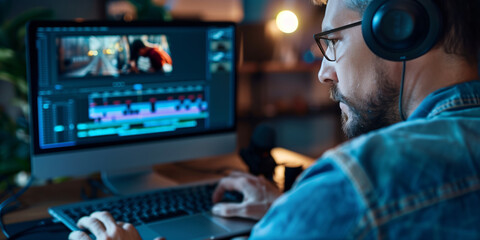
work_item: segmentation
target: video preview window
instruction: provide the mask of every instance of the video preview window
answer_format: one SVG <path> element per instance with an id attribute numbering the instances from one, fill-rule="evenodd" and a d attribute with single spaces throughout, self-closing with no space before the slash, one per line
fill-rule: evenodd
<path id="1" fill-rule="evenodd" d="M 57 38 L 59 74 L 60 78 L 81 78 L 90 76 L 94 77 L 103 76 L 110 76 L 117 77 L 121 75 L 159 73 L 169 73 L 173 71 L 173 63 L 168 40 L 166 35 L 161 34 L 159 35 L 116 35 L 68 36 Z"/>

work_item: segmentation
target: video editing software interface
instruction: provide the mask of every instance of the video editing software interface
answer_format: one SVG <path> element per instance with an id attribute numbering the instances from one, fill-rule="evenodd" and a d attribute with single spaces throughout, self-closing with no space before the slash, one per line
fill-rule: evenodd
<path id="1" fill-rule="evenodd" d="M 36 33 L 36 45 L 38 70 L 37 77 L 34 81 L 36 112 L 38 134 L 36 151 L 45 152 L 115 144 L 123 142 L 138 142 L 143 139 L 158 139 L 163 137 L 182 136 L 234 128 L 235 92 L 234 25 L 215 26 L 100 26 L 50 27 L 38 27 Z"/>

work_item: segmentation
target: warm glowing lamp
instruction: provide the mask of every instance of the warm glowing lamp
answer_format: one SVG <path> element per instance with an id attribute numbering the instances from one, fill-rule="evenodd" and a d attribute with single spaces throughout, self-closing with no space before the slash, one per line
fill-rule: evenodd
<path id="1" fill-rule="evenodd" d="M 296 15 L 292 11 L 286 10 L 282 10 L 284 11 L 279 12 L 276 18 L 276 23 L 279 30 L 285 33 L 291 33 L 295 32 L 298 27 L 298 19 Z"/>

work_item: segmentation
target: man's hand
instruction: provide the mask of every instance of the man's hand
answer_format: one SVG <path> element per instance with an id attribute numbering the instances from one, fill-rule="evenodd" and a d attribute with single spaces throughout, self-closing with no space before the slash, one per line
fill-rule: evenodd
<path id="1" fill-rule="evenodd" d="M 270 182 L 262 176 L 258 177 L 242 172 L 234 172 L 228 176 L 222 179 L 219 183 L 213 195 L 213 201 L 216 203 L 212 209 L 212 213 L 224 217 L 243 217 L 258 220 L 262 218 L 268 210 L 271 205 L 282 193 Z M 232 190 L 241 192 L 243 195 L 243 202 L 239 203 L 218 203 L 222 198 L 225 191 L 232 191 Z"/>
<path id="2" fill-rule="evenodd" d="M 88 216 L 83 217 L 77 222 L 77 226 L 82 229 L 87 229 L 93 234 L 94 234 L 97 240 L 105 240 L 109 239 L 114 240 L 142 240 L 139 234 L 133 225 L 129 223 L 120 222 L 116 222 L 109 212 L 95 212 Z M 72 240 L 92 240 L 85 232 L 79 231 L 72 231 L 67 239 Z M 161 240 L 164 238 L 157 238 L 154 240 Z"/>

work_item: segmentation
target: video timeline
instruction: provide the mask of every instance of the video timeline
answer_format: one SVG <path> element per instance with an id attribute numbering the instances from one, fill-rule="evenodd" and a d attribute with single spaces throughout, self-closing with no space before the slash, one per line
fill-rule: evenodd
<path id="1" fill-rule="evenodd" d="M 95 93 L 90 95 L 89 100 L 89 118 L 92 122 L 84 123 L 77 124 L 77 137 L 82 138 L 115 135 L 120 136 L 127 136 L 156 133 L 171 132 L 181 129 L 200 127 L 208 116 L 208 104 L 205 98 L 203 87 L 199 86 L 194 87 L 190 86 L 188 90 L 184 89 L 167 89 L 168 93 L 163 89 L 151 90 L 151 92 L 136 96 L 131 92 L 127 91 L 122 93 Z"/>

